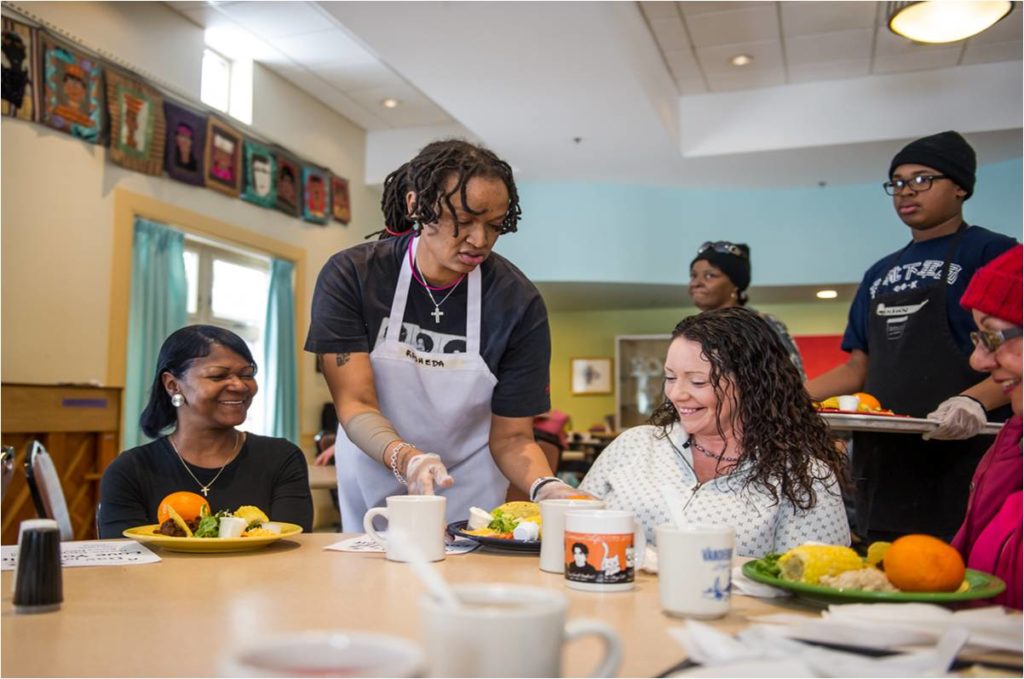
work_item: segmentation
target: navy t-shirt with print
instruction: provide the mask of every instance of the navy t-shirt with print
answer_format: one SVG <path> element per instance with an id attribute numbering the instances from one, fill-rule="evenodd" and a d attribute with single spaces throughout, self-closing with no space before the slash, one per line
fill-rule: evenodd
<path id="1" fill-rule="evenodd" d="M 551 342 L 546 308 L 540 293 L 519 269 L 493 251 L 481 266 L 481 356 L 498 380 L 492 397 L 491 412 L 502 417 L 531 417 L 550 410 L 549 377 Z M 412 235 L 355 245 L 332 256 L 320 272 L 313 296 L 311 322 L 304 349 L 318 354 L 368 352 L 383 338 L 403 258 L 407 257 Z M 434 305 L 423 286 L 413 277 L 399 339 L 425 352 L 460 353 L 466 349 L 466 314 L 469 279 L 465 279 L 453 289 L 432 292 L 443 313 L 438 324 L 433 316 Z"/>
<path id="2" fill-rule="evenodd" d="M 861 350 L 870 355 L 868 340 L 868 322 L 873 300 L 879 295 L 918 289 L 928 289 L 938 282 L 951 240 L 956 234 L 919 242 L 913 242 L 894 259 L 892 253 L 879 260 L 867 270 L 850 308 L 848 323 L 841 345 L 844 351 Z M 1016 244 L 1013 238 L 976 226 L 969 226 L 962 235 L 961 240 L 951 259 L 948 277 L 949 287 L 946 298 L 947 318 L 953 339 L 966 357 L 974 350 L 969 335 L 976 328 L 971 313 L 962 308 L 959 302 L 976 270 Z"/>

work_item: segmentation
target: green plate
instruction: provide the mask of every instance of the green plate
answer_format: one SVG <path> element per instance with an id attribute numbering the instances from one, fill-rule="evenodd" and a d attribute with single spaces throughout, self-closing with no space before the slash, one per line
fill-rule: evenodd
<path id="1" fill-rule="evenodd" d="M 821 604 L 864 603 L 883 602 L 893 603 L 900 602 L 921 602 L 945 605 L 971 600 L 991 598 L 1003 592 L 1007 586 L 999 577 L 971 569 L 966 569 L 965 579 L 968 584 L 968 590 L 953 592 L 877 592 L 858 590 L 839 590 L 820 585 L 814 585 L 784 580 L 767 574 L 758 569 L 766 566 L 761 560 L 754 560 L 743 564 L 742 573 L 752 580 L 793 592 L 798 597 Z"/>

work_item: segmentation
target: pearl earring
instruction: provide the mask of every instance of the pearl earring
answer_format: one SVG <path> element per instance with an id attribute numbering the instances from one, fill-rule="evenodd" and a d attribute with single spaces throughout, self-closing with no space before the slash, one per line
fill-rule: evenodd
<path id="1" fill-rule="evenodd" d="M 175 408 L 179 408 L 185 404 L 185 400 L 182 394 L 176 392 L 171 398 L 171 403 Z"/>

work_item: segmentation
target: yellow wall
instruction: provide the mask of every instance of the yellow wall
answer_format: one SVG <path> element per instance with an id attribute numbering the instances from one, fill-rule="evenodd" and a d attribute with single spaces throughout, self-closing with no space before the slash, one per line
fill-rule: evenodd
<path id="1" fill-rule="evenodd" d="M 94 381 L 114 385 L 118 371 L 107 354 L 115 335 L 109 324 L 120 291 L 112 290 L 115 247 L 125 247 L 115 233 L 115 194 L 121 189 L 251 234 L 250 242 L 278 242 L 305 256 L 305 279 L 296 282 L 305 295 L 296 302 L 306 319 L 317 274 L 330 254 L 361 241 L 365 234 L 380 228 L 379 192 L 364 185 L 365 131 L 257 64 L 255 75 L 254 130 L 349 179 L 353 224 L 317 226 L 201 188 L 125 170 L 107 161 L 107 150 L 32 123 L 6 118 L 2 119 L 2 199 L 0 203 L 0 298 L 3 314 L 0 330 L 0 378 L 5 382 L 45 383 Z M 135 25 L 139 32 L 153 31 L 152 41 L 138 35 L 139 61 L 149 59 L 148 67 L 168 63 L 167 80 L 197 87 L 193 97 L 198 101 L 198 81 L 184 82 L 178 45 L 202 49 L 202 30 L 160 3 L 40 3 L 39 14 L 87 42 L 115 48 L 99 31 L 113 18 Z M 310 450 L 312 435 L 318 430 L 321 404 L 331 399 L 311 355 L 305 354 L 298 367 L 302 374 L 300 425 L 303 447 Z M 166 51 L 161 60 L 141 53 L 146 45 Z M 298 327 L 298 345 L 304 344 L 306 327 Z M 117 53 L 129 60 L 135 56 L 127 49 Z M 170 33 L 178 38 L 171 44 L 161 36 Z"/>
<path id="2" fill-rule="evenodd" d="M 615 395 L 572 395 L 570 365 L 573 357 L 615 357 L 615 336 L 629 335 L 668 334 L 683 317 L 698 312 L 693 308 L 674 309 L 624 310 L 550 313 L 552 338 L 551 391 L 552 408 L 566 412 L 572 417 L 572 429 L 583 430 L 604 423 L 605 416 L 616 413 Z M 758 305 L 757 309 L 775 315 L 784 321 L 793 335 L 841 333 L 845 327 L 848 308 L 845 302 L 819 302 L 808 304 Z"/>

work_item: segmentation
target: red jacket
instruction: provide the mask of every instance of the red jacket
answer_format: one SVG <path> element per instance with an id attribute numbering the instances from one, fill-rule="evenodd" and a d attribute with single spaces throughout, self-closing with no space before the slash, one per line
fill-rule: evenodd
<path id="1" fill-rule="evenodd" d="M 1022 610 L 1022 524 L 1024 517 L 1022 510 L 1024 462 L 1021 445 L 1022 431 L 1022 417 L 1015 414 L 1003 427 L 992 446 L 979 463 L 974 475 L 965 520 L 952 543 L 960 552 L 968 567 L 996 575 L 1006 582 L 1007 590 L 991 602 Z"/>

